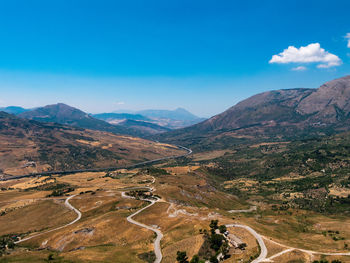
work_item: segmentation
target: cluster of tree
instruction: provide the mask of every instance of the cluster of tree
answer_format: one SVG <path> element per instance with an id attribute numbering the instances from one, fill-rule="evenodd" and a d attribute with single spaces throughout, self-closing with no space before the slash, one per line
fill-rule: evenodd
<path id="1" fill-rule="evenodd" d="M 142 260 L 147 262 L 148 263 L 152 263 L 156 260 L 156 256 L 154 252 L 155 251 L 150 251 L 148 252 L 142 253 L 137 256 Z"/>
<path id="2" fill-rule="evenodd" d="M 14 240 L 8 235 L 4 236 L 1 236 L 0 239 L 0 256 L 4 254 L 7 248 L 8 249 L 13 249 L 15 247 Z"/>
<path id="3" fill-rule="evenodd" d="M 76 189 L 68 184 L 56 184 L 47 189 L 53 189 L 52 193 L 49 195 L 47 196 L 50 197 L 54 197 L 61 196 L 67 193 L 71 192 L 75 190 Z"/>
<path id="4" fill-rule="evenodd" d="M 341 186 L 350 188 L 350 175 L 349 177 L 345 179 L 340 182 Z"/>
<path id="5" fill-rule="evenodd" d="M 201 233 L 204 234 L 205 241 L 204 242 L 201 249 L 206 251 L 201 253 L 204 259 L 201 259 L 199 255 L 194 255 L 191 260 L 189 260 L 185 251 L 178 251 L 176 260 L 180 263 L 200 263 L 205 262 L 205 259 L 209 259 L 210 263 L 219 263 L 218 257 L 221 252 L 222 257 L 227 257 L 229 250 L 229 245 L 227 240 L 224 234 L 227 230 L 226 225 L 219 225 L 217 220 L 212 220 L 209 226 L 211 231 L 204 230 L 200 230 Z"/>
<path id="6" fill-rule="evenodd" d="M 210 243 L 210 246 L 216 253 L 217 254 L 221 252 L 225 256 L 228 252 L 228 242 L 223 234 L 223 233 L 227 231 L 226 226 L 224 225 L 218 225 L 218 220 L 212 220 L 209 226 L 210 226 L 210 233 L 206 234 L 208 239 Z"/>
<path id="7" fill-rule="evenodd" d="M 163 175 L 170 174 L 164 169 L 163 169 L 151 166 L 152 167 L 145 168 L 141 170 L 141 172 L 151 175 L 155 175 L 155 176 L 159 175 Z"/>
<path id="8" fill-rule="evenodd" d="M 151 192 L 147 190 L 134 190 L 132 191 L 126 192 L 126 195 L 131 196 L 137 199 L 154 199 L 152 192 Z"/>
<path id="9" fill-rule="evenodd" d="M 177 251 L 177 256 L 176 258 L 177 262 L 182 263 L 204 263 L 205 261 L 200 259 L 198 255 L 194 255 L 190 261 L 189 260 L 187 256 L 187 253 L 184 251 Z"/>
<path id="10" fill-rule="evenodd" d="M 60 257 L 57 253 L 53 254 L 55 253 L 50 253 L 47 258 L 48 259 L 43 260 L 46 262 L 51 263 L 62 263 L 67 262 L 61 255 Z"/>
<path id="11" fill-rule="evenodd" d="M 332 196 L 327 193 L 325 196 L 316 198 L 305 197 L 301 198 L 297 198 L 292 201 L 297 205 L 298 208 L 303 209 L 311 210 L 323 213 L 333 214 L 334 213 L 349 213 L 350 211 L 350 195 L 347 197 Z"/>

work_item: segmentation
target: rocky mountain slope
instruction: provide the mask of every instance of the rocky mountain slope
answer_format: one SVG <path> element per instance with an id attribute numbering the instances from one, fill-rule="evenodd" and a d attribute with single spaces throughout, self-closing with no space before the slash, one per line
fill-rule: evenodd
<path id="1" fill-rule="evenodd" d="M 157 139 L 176 142 L 181 142 L 188 145 L 196 144 L 204 139 L 208 144 L 208 137 L 212 141 L 220 139 L 222 143 L 226 138 L 231 138 L 235 139 L 240 138 L 252 139 L 259 138 L 283 138 L 297 136 L 312 135 L 340 131 L 349 130 L 350 118 L 350 76 L 346 76 L 326 83 L 317 89 L 295 89 L 270 91 L 255 95 L 238 103 L 224 112 L 196 125 L 157 136 Z"/>

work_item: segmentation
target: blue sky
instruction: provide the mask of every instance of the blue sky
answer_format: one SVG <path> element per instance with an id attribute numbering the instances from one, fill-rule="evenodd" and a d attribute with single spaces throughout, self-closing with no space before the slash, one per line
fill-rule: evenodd
<path id="1" fill-rule="evenodd" d="M 219 113 L 250 95 L 272 89 L 307 87 L 313 89 L 328 80 L 350 74 L 350 50 L 345 36 L 350 33 L 349 0 L 316 1 L 282 1 L 278 0 L 254 1 L 213 1 L 197 0 L 91 1 L 86 0 L 28 1 L 0 1 L 0 106 L 15 105 L 30 107 L 62 102 L 78 107 L 88 112 L 106 112 L 120 109 L 173 108 L 183 107 L 200 116 L 209 116 Z M 282 54 L 290 46 L 296 47 Z M 320 48 L 308 45 L 318 43 Z M 273 54 L 279 56 L 271 62 Z"/>

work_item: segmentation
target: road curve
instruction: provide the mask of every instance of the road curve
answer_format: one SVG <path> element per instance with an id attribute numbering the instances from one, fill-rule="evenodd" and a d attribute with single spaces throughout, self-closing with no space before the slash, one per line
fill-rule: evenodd
<path id="1" fill-rule="evenodd" d="M 303 252 L 310 255 L 316 254 L 320 255 L 331 256 L 350 256 L 350 252 L 323 252 L 310 250 L 298 248 L 293 247 L 285 245 L 268 238 L 265 236 L 263 236 L 263 238 L 275 244 L 280 246 L 285 247 L 287 250 L 283 251 L 281 252 L 286 253 L 290 251 L 286 251 L 288 250 L 296 250 Z M 266 258 L 266 262 L 271 259 L 276 257 L 278 256 L 274 255 L 267 259 Z"/>
<path id="2" fill-rule="evenodd" d="M 243 228 L 249 231 L 256 239 L 260 247 L 260 255 L 250 263 L 271 262 L 273 262 L 273 258 L 274 259 L 286 253 L 288 253 L 294 250 L 297 250 L 306 253 L 310 255 L 315 254 L 330 256 L 350 256 L 350 252 L 341 253 L 343 252 L 334 253 L 330 252 L 331 253 L 308 250 L 297 248 L 292 247 L 279 243 L 259 234 L 253 229 L 250 227 L 246 225 L 234 224 L 227 224 L 226 227 L 238 227 Z M 267 248 L 263 239 L 265 239 L 271 242 L 286 248 L 286 249 L 267 258 Z"/>
<path id="3" fill-rule="evenodd" d="M 160 244 L 161 239 L 163 238 L 163 234 L 162 233 L 159 229 L 155 228 L 149 226 L 136 221 L 131 217 L 133 217 L 150 207 L 160 200 L 160 199 L 157 198 L 156 200 L 140 199 L 141 200 L 151 202 L 150 204 L 146 206 L 132 214 L 127 217 L 127 221 L 138 226 L 145 228 L 152 231 L 156 233 L 157 236 L 154 242 L 154 250 L 156 257 L 156 261 L 155 259 L 154 263 L 160 263 L 162 260 L 162 254 Z M 133 197 L 129 196 L 126 195 L 125 192 L 121 192 L 123 193 L 121 194 L 123 198 L 129 198 L 134 199 Z M 148 189 L 151 191 L 154 189 L 150 188 Z"/>
<path id="4" fill-rule="evenodd" d="M 68 201 L 77 195 L 73 195 L 66 198 L 65 203 L 64 203 L 67 208 L 74 211 L 77 215 L 77 217 L 72 221 L 71 222 L 59 227 L 43 232 L 27 237 L 14 242 L 16 244 L 18 244 L 31 239 L 38 236 L 55 231 L 63 228 L 73 224 L 80 220 L 82 215 L 80 211 L 74 207 Z"/>
<path id="5" fill-rule="evenodd" d="M 234 224 L 227 224 L 226 227 L 238 227 L 243 228 L 249 231 L 256 239 L 257 240 L 260 247 L 260 255 L 255 259 L 250 263 L 258 263 L 262 262 L 266 259 L 267 253 L 267 249 L 262 236 L 258 234 L 255 230 L 250 227 L 246 225 Z"/>

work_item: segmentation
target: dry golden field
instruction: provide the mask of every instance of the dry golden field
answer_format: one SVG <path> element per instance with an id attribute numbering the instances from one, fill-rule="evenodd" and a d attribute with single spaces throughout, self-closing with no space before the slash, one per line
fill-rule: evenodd
<path id="1" fill-rule="evenodd" d="M 154 194 L 160 196 L 161 200 L 132 218 L 144 224 L 160 229 L 164 236 L 160 243 L 164 262 L 175 263 L 177 251 L 186 251 L 189 258 L 198 253 L 203 245 L 204 237 L 200 230 L 209 229 L 210 221 L 216 219 L 222 224 L 236 223 L 251 226 L 255 231 L 264 236 L 268 253 L 267 258 L 273 256 L 289 247 L 325 252 L 348 252 L 344 245 L 350 243 L 350 219 L 339 217 L 330 218 L 316 213 L 299 210 L 292 214 L 282 211 L 272 211 L 268 205 L 258 204 L 258 210 L 247 213 L 228 213 L 229 210 L 247 209 L 251 205 L 230 194 L 223 192 L 216 187 L 206 173 L 199 167 L 165 167 L 164 174 L 158 171 L 154 174 L 146 169 L 120 170 L 107 174 L 105 172 L 72 174 L 71 175 L 24 179 L 0 182 L 0 210 L 6 213 L 0 217 L 0 236 L 11 234 L 25 237 L 36 236 L 26 241 L 20 243 L 13 249 L 6 250 L 6 254 L 0 257 L 0 262 L 45 262 L 51 253 L 57 262 L 146 262 L 141 258 L 141 254 L 153 251 L 153 242 L 155 237 L 154 232 L 127 222 L 126 217 L 144 207 L 148 202 L 123 197 L 121 193 L 128 190 L 154 188 Z M 259 254 L 259 247 L 254 236 L 245 229 L 232 227 L 228 229 L 248 245 L 245 250 L 230 248 L 231 257 L 223 262 L 248 262 Z M 338 259 L 342 262 L 350 262 L 350 257 L 311 255 L 296 249 L 275 257 L 275 262 L 287 263 L 294 262 L 311 262 L 322 257 L 328 260 Z M 70 223 L 77 215 L 64 205 L 64 199 L 75 194 L 69 203 L 82 213 L 82 218 L 75 223 L 50 232 L 45 232 Z M 62 185 L 70 191 L 60 196 L 50 196 L 57 185 Z M 334 242 L 332 234 L 323 235 L 325 231 L 332 231 L 344 239 Z M 228 183 L 252 187 L 254 182 L 233 181 Z M 307 231 L 303 231 L 303 226 L 308 226 Z"/>

